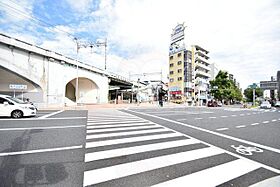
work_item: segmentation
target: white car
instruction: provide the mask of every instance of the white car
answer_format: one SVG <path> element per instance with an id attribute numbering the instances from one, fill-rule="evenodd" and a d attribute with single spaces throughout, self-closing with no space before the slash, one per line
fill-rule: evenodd
<path id="1" fill-rule="evenodd" d="M 1 95 L 0 93 L 0 116 L 3 116 L 15 118 L 19 118 L 29 116 L 36 116 L 36 109 L 32 104 L 26 103 L 21 100 L 12 97 L 7 95 Z"/>
<path id="2" fill-rule="evenodd" d="M 260 108 L 267 109 L 271 109 L 271 104 L 267 101 L 263 101 L 260 106 Z"/>

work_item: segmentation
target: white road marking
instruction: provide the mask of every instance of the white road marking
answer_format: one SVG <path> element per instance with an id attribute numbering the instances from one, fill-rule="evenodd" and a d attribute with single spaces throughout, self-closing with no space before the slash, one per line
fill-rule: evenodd
<path id="1" fill-rule="evenodd" d="M 144 122 L 142 123 L 147 122 L 149 121 L 145 120 L 142 120 L 138 119 L 140 120 L 135 121 L 137 120 L 133 121 L 125 121 L 121 122 L 123 121 L 108 122 L 90 122 L 89 120 L 88 124 L 96 124 L 94 125 L 103 124 L 114 124 L 123 123 L 121 124 L 126 123 L 136 122 L 134 123 L 139 122 Z"/>
<path id="2" fill-rule="evenodd" d="M 145 125 L 149 126 L 156 125 L 155 123 L 150 122 L 148 123 L 141 123 L 137 124 L 139 123 L 133 124 L 125 124 L 109 125 L 97 125 L 99 126 L 93 125 L 88 125 L 87 128 L 88 129 L 105 128 L 109 128 L 108 129 L 112 127 L 121 127 L 132 126 L 130 127 L 134 126 L 133 127 Z"/>
<path id="3" fill-rule="evenodd" d="M 275 122 L 278 121 L 276 120 L 278 119 L 274 119 L 270 121 Z"/>
<path id="4" fill-rule="evenodd" d="M 261 167 L 258 164 L 250 162 L 247 161 L 242 159 L 238 159 L 238 160 L 233 161 L 213 167 L 197 172 L 165 182 L 153 186 L 156 187 L 165 187 L 182 186 L 182 184 L 195 184 L 195 186 L 216 186 L 225 182 L 226 182 L 243 175 L 259 168 Z M 231 171 L 229 172 L 224 172 L 226 171 Z"/>
<path id="5" fill-rule="evenodd" d="M 138 118 L 130 119 L 124 118 L 122 119 L 96 119 L 98 120 L 94 119 L 95 120 L 91 119 L 86 120 L 89 122 L 110 122 L 123 121 L 123 122 L 126 121 L 137 121 L 141 120 Z"/>
<path id="6" fill-rule="evenodd" d="M 238 125 L 240 126 L 236 126 L 236 128 L 243 128 L 247 126 L 244 125 Z"/>
<path id="7" fill-rule="evenodd" d="M 87 135 L 86 138 L 87 139 L 99 138 L 112 137 L 122 136 L 129 135 L 139 135 L 147 133 L 151 133 L 158 132 L 158 133 L 166 131 L 167 133 L 167 131 L 171 131 L 173 130 L 162 128 L 164 129 L 156 129 L 148 130 L 144 130 L 137 132 L 138 131 L 130 132 L 126 132 L 116 133 L 110 134 L 112 133 L 105 134 L 91 135 Z"/>
<path id="8" fill-rule="evenodd" d="M 221 118 L 227 118 L 229 116 L 221 116 Z"/>
<path id="9" fill-rule="evenodd" d="M 195 120 L 200 120 L 204 118 L 202 118 L 195 118 Z"/>
<path id="10" fill-rule="evenodd" d="M 246 114 L 240 114 L 240 116 L 244 116 Z"/>
<path id="11" fill-rule="evenodd" d="M 47 118 L 49 117 L 63 112 L 65 110 L 59 110 L 61 111 L 54 112 L 40 117 L 38 117 L 38 119 L 42 119 Z"/>
<path id="12" fill-rule="evenodd" d="M 135 127 L 128 128 L 126 127 L 122 127 L 111 129 L 93 129 L 87 130 L 87 133 L 95 133 L 102 132 L 106 132 L 110 131 L 108 132 L 113 133 L 116 131 L 116 132 L 120 130 L 139 130 L 149 128 L 162 127 L 160 126 L 143 126 L 137 127 L 137 126 Z"/>
<path id="13" fill-rule="evenodd" d="M 124 143 L 138 142 L 140 141 L 151 140 L 165 138 L 176 137 L 183 136 L 183 134 L 175 133 L 171 133 L 169 134 L 150 135 L 144 136 L 139 137 L 125 138 L 114 140 L 106 140 L 102 141 L 88 142 L 86 144 L 86 148 L 98 147 L 101 146 L 112 145 Z"/>
<path id="14" fill-rule="evenodd" d="M 21 121 L 21 120 L 25 121 L 40 120 L 58 120 L 73 119 L 84 119 L 88 117 L 62 117 L 60 118 L 27 118 L 11 119 L 0 119 L 0 121 L 7 121 L 5 120 L 10 121 Z"/>
<path id="15" fill-rule="evenodd" d="M 182 119 L 177 119 L 177 121 L 184 121 L 188 119 L 184 118 Z"/>
<path id="16" fill-rule="evenodd" d="M 164 167 L 181 163 L 193 160 L 211 156 L 223 153 L 222 149 L 211 147 L 206 148 L 190 151 L 179 153 L 163 156 L 142 160 L 130 163 L 127 163 L 118 165 L 94 170 L 86 171 L 84 174 L 84 186 L 100 183 L 106 181 L 123 177 L 139 173 L 155 169 Z"/>
<path id="17" fill-rule="evenodd" d="M 25 130 L 40 129 L 57 129 L 72 128 L 76 128 L 85 127 L 85 125 L 70 125 L 68 126 L 54 126 L 38 127 L 29 127 L 23 128 L 23 127 L 7 128 L 0 128 L 0 131 L 18 131 Z"/>
<path id="18" fill-rule="evenodd" d="M 231 115 L 232 117 L 236 117 L 238 115 Z"/>
<path id="19" fill-rule="evenodd" d="M 215 130 L 217 130 L 218 131 L 222 131 L 230 129 L 228 128 L 220 128 Z"/>
<path id="20" fill-rule="evenodd" d="M 200 141 L 193 139 L 186 139 L 184 140 L 176 140 L 167 142 L 163 142 L 145 145 L 133 146 L 135 147 L 122 148 L 111 150 L 103 151 L 88 153 L 85 156 L 85 162 L 95 161 L 96 160 L 110 158 L 115 157 L 128 155 L 137 153 L 141 153 L 151 151 L 164 149 L 176 147 L 193 144 L 200 143 Z"/>
<path id="21" fill-rule="evenodd" d="M 149 116 L 155 118 L 156 118 L 167 121 L 173 123 L 188 127 L 194 129 L 212 134 L 218 136 L 240 142 L 264 149 L 280 154 L 280 150 L 275 148 L 264 145 L 249 141 L 238 138 L 231 136 L 223 134 L 209 130 L 205 129 L 195 126 L 190 125 L 172 120 L 157 116 L 140 112 L 138 112 L 126 109 L 127 110 L 131 112 L 141 114 L 145 116 Z M 264 164 L 260 163 L 256 161 L 253 161 L 261 165 L 263 167 L 267 169 L 280 174 L 280 170 Z M 239 155 L 226 150 L 223 150 L 227 153 L 236 157 L 245 159 L 249 161 L 252 161 L 252 160 L 249 159 L 245 157 L 243 157 Z M 200 140 L 203 143 L 210 146 L 215 146 L 213 145 L 208 143 Z M 280 121 L 280 118 L 279 119 Z"/>
<path id="22" fill-rule="evenodd" d="M 262 123 L 266 124 L 270 122 L 268 121 L 263 121 Z"/>
<path id="23" fill-rule="evenodd" d="M 211 119 L 216 119 L 218 117 L 208 117 Z"/>
<path id="24" fill-rule="evenodd" d="M 0 157 L 3 156 L 21 155 L 25 154 L 29 154 L 38 153 L 47 152 L 60 151 L 65 150 L 78 149 L 84 147 L 81 145 L 77 146 L 61 147 L 57 148 L 41 149 L 34 150 L 22 151 L 14 152 L 0 153 Z"/>
<path id="25" fill-rule="evenodd" d="M 258 123 L 254 123 L 249 125 L 254 126 L 259 125 L 259 123 Z"/>
<path id="26" fill-rule="evenodd" d="M 130 125 L 138 125 L 151 124 L 151 122 L 147 121 L 142 121 L 144 122 L 131 123 L 121 122 L 114 124 L 116 123 L 101 123 L 105 125 L 97 124 L 92 122 L 88 122 L 87 125 L 89 127 L 104 127 L 109 126 L 113 127 L 127 125 L 125 126 Z M 112 124 L 114 125 L 111 125 Z"/>

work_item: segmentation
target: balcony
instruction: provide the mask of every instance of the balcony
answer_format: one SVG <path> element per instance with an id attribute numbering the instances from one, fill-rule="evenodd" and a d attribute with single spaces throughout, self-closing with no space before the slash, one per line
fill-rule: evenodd
<path id="1" fill-rule="evenodd" d="M 210 57 L 206 55 L 207 54 L 200 52 L 202 51 L 196 51 L 195 54 L 197 54 L 197 55 L 202 57 L 206 59 L 207 61 Z"/>
<path id="2" fill-rule="evenodd" d="M 195 62 L 199 62 L 203 64 L 210 65 L 210 64 L 207 59 L 204 59 L 200 56 L 196 56 L 195 61 Z"/>
<path id="3" fill-rule="evenodd" d="M 198 69 L 194 72 L 196 73 L 196 77 L 209 78 L 211 77 L 210 73 L 206 73 L 205 71 L 202 71 Z"/>
<path id="4" fill-rule="evenodd" d="M 208 70 L 206 71 L 211 71 L 211 68 L 210 67 L 200 63 L 196 63 L 195 65 L 197 65 L 195 66 L 201 69 Z"/>

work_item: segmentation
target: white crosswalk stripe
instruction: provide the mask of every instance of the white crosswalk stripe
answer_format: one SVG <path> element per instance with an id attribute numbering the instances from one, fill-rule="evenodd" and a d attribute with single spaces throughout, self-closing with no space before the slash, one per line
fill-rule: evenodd
<path id="1" fill-rule="evenodd" d="M 104 186 L 187 186 L 216 186 L 221 184 L 241 177 L 246 174 L 262 168 L 261 164 L 244 159 L 235 157 L 227 153 L 222 149 L 212 146 L 206 145 L 200 141 L 147 120 L 122 112 L 116 110 L 97 113 L 89 111 L 88 124 L 87 128 L 85 161 L 86 165 L 84 175 L 84 186 L 88 186 L 92 185 L 97 186 L 102 184 Z M 155 177 L 148 181 L 149 177 L 164 175 L 161 177 Z M 173 176 L 165 175 L 164 173 L 173 173 Z M 187 172 L 181 175 L 179 171 Z M 191 167 L 189 165 L 200 162 Z M 209 161 L 209 159 L 214 160 L 214 163 Z M 173 171 L 175 167 L 178 171 Z"/>

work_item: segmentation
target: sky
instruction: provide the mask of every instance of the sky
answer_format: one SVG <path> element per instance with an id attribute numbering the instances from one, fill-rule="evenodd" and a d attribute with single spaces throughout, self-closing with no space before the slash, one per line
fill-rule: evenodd
<path id="1" fill-rule="evenodd" d="M 198 45 L 208 50 L 211 63 L 216 63 L 219 69 L 232 73 L 244 90 L 250 84 L 264 80 L 270 80 L 270 76 L 275 76 L 280 67 L 280 0 L 274 0 L 163 0 L 43 0 L 0 0 L 0 33 L 8 35 L 76 59 L 104 70 L 105 62 L 104 47 L 82 48 L 76 54 L 76 44 L 74 38 L 78 38 L 79 44 L 103 42 L 107 39 L 107 70 L 127 77 L 142 73 L 163 72 L 163 78 L 167 79 L 168 69 L 168 54 L 172 30 L 178 23 L 184 23 L 186 27 L 185 37 L 187 46 Z"/>

